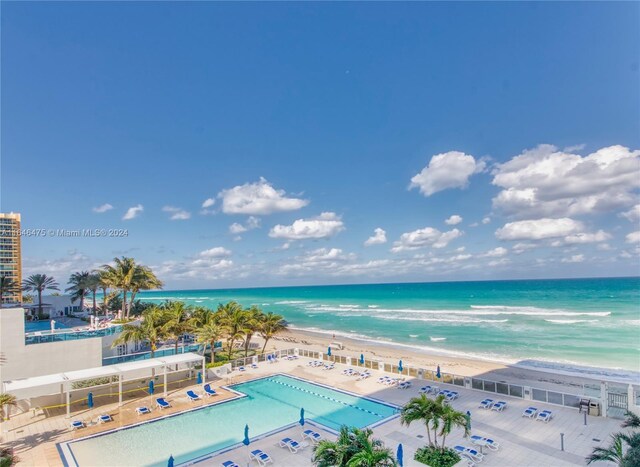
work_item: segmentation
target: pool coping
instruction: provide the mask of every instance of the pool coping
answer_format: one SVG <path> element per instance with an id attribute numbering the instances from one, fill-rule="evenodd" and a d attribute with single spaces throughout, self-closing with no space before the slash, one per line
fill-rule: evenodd
<path id="1" fill-rule="evenodd" d="M 275 373 L 270 375 L 257 377 L 236 383 L 219 386 L 237 396 L 235 397 L 188 409 L 149 420 L 145 420 L 125 426 L 116 428 L 55 444 L 64 467 L 80 467 L 69 444 L 107 435 L 116 432 L 131 429 L 143 425 L 174 417 L 188 413 L 239 400 L 249 396 L 233 388 L 236 386 L 277 376 L 281 376 L 296 380 L 355 397 L 371 401 L 392 408 L 397 411 L 402 407 L 376 398 L 359 394 L 295 376 L 283 373 Z M 198 463 L 216 456 L 239 448 L 244 444 L 240 442 L 211 452 L 176 465 L 184 467 Z M 279 432 L 285 431 L 299 423 L 295 422 L 251 438 L 252 442 L 260 440 Z M 366 425 L 366 428 L 375 428 L 397 418 L 399 413 L 394 414 L 370 425 Z M 318 427 L 337 436 L 337 431 L 323 424 L 310 420 L 305 420 L 305 423 Z"/>

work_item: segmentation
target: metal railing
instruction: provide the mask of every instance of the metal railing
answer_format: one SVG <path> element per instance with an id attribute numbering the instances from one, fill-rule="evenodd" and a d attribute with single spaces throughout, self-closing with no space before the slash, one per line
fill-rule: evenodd
<path id="1" fill-rule="evenodd" d="M 102 358 L 102 366 L 110 365 L 132 361 L 138 361 L 167 356 L 176 354 L 175 347 L 171 347 L 161 348 L 156 350 L 152 356 L 150 351 L 141 352 Z M 199 352 L 202 350 L 202 346 L 198 344 L 191 344 L 191 345 L 178 346 L 178 354 L 190 352 Z"/>
<path id="2" fill-rule="evenodd" d="M 114 335 L 120 333 L 122 329 L 122 326 L 118 325 L 94 330 L 90 329 L 86 329 L 62 331 L 57 331 L 53 332 L 49 331 L 43 331 L 27 333 L 25 335 L 25 345 L 65 341 L 76 340 Z"/>

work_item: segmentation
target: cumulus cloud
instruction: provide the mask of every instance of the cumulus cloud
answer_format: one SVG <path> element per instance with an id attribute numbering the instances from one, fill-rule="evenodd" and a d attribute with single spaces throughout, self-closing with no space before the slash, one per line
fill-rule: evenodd
<path id="1" fill-rule="evenodd" d="M 457 151 L 451 151 L 446 153 L 438 154 L 432 157 L 428 165 L 411 179 L 410 189 L 417 187 L 424 196 L 430 196 L 435 193 L 446 189 L 455 188 L 463 188 L 467 187 L 469 179 L 473 174 L 484 171 L 486 164 L 483 160 L 476 160 L 473 156 Z"/>
<path id="2" fill-rule="evenodd" d="M 247 231 L 248 229 L 242 225 L 238 223 L 234 223 L 229 226 L 229 232 L 233 234 L 237 234 L 242 233 Z"/>
<path id="3" fill-rule="evenodd" d="M 521 242 L 519 243 L 518 243 L 512 247 L 513 252 L 517 254 L 520 254 L 526 251 L 536 248 L 537 246 L 535 243 L 531 243 Z"/>
<path id="4" fill-rule="evenodd" d="M 232 252 L 224 247 L 214 247 L 209 249 L 201 251 L 199 254 L 200 257 L 214 258 L 231 256 Z"/>
<path id="5" fill-rule="evenodd" d="M 564 258 L 560 261 L 563 263 L 579 263 L 584 262 L 585 258 L 583 254 L 578 254 L 565 258 Z"/>
<path id="6" fill-rule="evenodd" d="M 487 257 L 500 257 L 504 256 L 508 254 L 508 250 L 506 248 L 502 247 L 498 247 L 488 251 L 482 255 L 480 256 Z"/>
<path id="7" fill-rule="evenodd" d="M 307 219 L 299 219 L 294 221 L 292 225 L 277 225 L 273 227 L 268 235 L 273 238 L 282 238 L 288 240 L 317 239 L 328 238 L 334 236 L 345 229 L 344 224 L 339 216 L 332 212 L 324 212 L 318 217 Z"/>
<path id="8" fill-rule="evenodd" d="M 425 228 L 402 234 L 399 240 L 394 243 L 391 252 L 396 253 L 408 250 L 413 250 L 425 247 L 440 248 L 444 248 L 453 240 L 461 236 L 462 232 L 456 228 L 446 232 L 442 232 L 437 229 L 430 227 Z"/>
<path id="9" fill-rule="evenodd" d="M 625 236 L 625 239 L 626 243 L 640 243 L 640 231 L 636 231 L 630 233 Z"/>
<path id="10" fill-rule="evenodd" d="M 597 230 L 599 231 L 593 233 L 583 232 L 575 234 L 570 235 L 564 238 L 564 244 L 579 244 L 592 243 L 603 242 L 610 239 L 611 235 L 606 232 L 602 230 Z"/>
<path id="11" fill-rule="evenodd" d="M 233 234 L 238 234 L 246 232 L 260 227 L 261 222 L 259 218 L 252 216 L 250 216 L 244 225 L 239 223 L 235 223 L 231 224 L 229 228 L 229 232 Z M 241 238 L 237 238 L 238 240 Z"/>
<path id="12" fill-rule="evenodd" d="M 457 215 L 452 215 L 447 219 L 445 220 L 445 224 L 450 225 L 456 225 L 462 222 L 463 220 L 463 218 L 461 216 Z"/>
<path id="13" fill-rule="evenodd" d="M 144 211 L 143 205 L 139 204 L 137 205 L 129 208 L 126 212 L 122 219 L 123 220 L 130 220 L 135 218 Z"/>
<path id="14" fill-rule="evenodd" d="M 621 213 L 621 215 L 631 222 L 636 222 L 634 223 L 640 222 L 640 204 L 637 204 L 634 206 L 629 210 L 625 212 Z"/>
<path id="15" fill-rule="evenodd" d="M 484 217 L 482 220 L 482 224 L 486 224 L 485 225 L 491 222 L 491 218 L 489 217 Z"/>
<path id="16" fill-rule="evenodd" d="M 203 215 L 210 215 L 215 214 L 215 209 L 209 209 L 215 205 L 215 199 L 213 198 L 206 198 L 208 199 L 204 200 L 201 206 L 200 214 Z"/>
<path id="17" fill-rule="evenodd" d="M 608 211 L 612 209 L 631 205 L 636 199 L 632 192 L 640 186 L 640 178 L 637 174 L 640 169 L 640 150 L 633 151 L 623 146 L 610 146 L 583 157 L 563 151 L 551 145 L 540 145 L 513 158 L 505 163 L 497 165 L 493 172 L 493 184 L 503 189 L 493 200 L 493 206 L 509 215 L 522 218 L 541 217 L 561 217 Z"/>
<path id="18" fill-rule="evenodd" d="M 503 240 L 538 240 L 564 237 L 584 231 L 583 223 L 569 218 L 560 218 L 556 219 L 546 218 L 534 220 L 526 220 L 507 223 L 502 227 L 496 230 L 495 234 L 498 239 Z"/>
<path id="19" fill-rule="evenodd" d="M 113 207 L 111 204 L 107 203 L 106 203 L 99 206 L 95 207 L 92 208 L 92 211 L 96 213 L 104 213 L 108 211 L 113 209 Z"/>
<path id="20" fill-rule="evenodd" d="M 287 197 L 284 190 L 276 190 L 265 178 L 261 178 L 258 182 L 241 185 L 219 192 L 218 197 L 222 199 L 222 211 L 227 214 L 269 215 L 273 213 L 297 210 L 307 205 L 310 201 L 303 199 L 291 197 Z"/>
<path id="21" fill-rule="evenodd" d="M 191 217 L 191 213 L 181 208 L 170 206 L 163 206 L 162 211 L 172 214 L 170 216 L 170 220 L 186 220 Z"/>
<path id="22" fill-rule="evenodd" d="M 383 244 L 387 242 L 386 233 L 382 228 L 376 228 L 374 231 L 374 235 L 368 238 L 364 243 L 365 246 L 377 245 L 378 244 Z"/>

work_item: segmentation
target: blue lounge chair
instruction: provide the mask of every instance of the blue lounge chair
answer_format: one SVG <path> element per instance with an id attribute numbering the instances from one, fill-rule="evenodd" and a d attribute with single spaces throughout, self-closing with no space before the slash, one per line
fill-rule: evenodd
<path id="1" fill-rule="evenodd" d="M 243 366 L 241 366 L 236 369 L 241 372 L 247 371 L 245 370 L 247 369 Z"/>
<path id="2" fill-rule="evenodd" d="M 157 398 L 156 401 L 157 406 L 161 409 L 163 409 L 171 407 L 171 404 L 163 398 Z"/>
<path id="3" fill-rule="evenodd" d="M 97 420 L 98 423 L 105 423 L 109 422 L 113 420 L 111 416 L 107 414 L 102 414 L 104 415 L 100 415 Z"/>
<path id="4" fill-rule="evenodd" d="M 459 397 L 459 393 L 455 391 L 449 391 L 447 395 L 445 397 L 447 401 L 451 401 L 456 399 Z"/>
<path id="5" fill-rule="evenodd" d="M 297 454 L 298 450 L 302 449 L 302 445 L 301 445 L 296 441 L 292 439 L 287 437 L 288 438 L 284 438 L 279 442 L 280 447 L 286 447 L 292 452 Z"/>
<path id="6" fill-rule="evenodd" d="M 537 413 L 538 411 L 538 409 L 534 407 L 529 407 L 523 411 L 522 416 L 523 417 L 533 418 Z"/>
<path id="7" fill-rule="evenodd" d="M 211 388 L 210 384 L 206 384 L 203 389 L 204 389 L 205 395 L 208 397 L 212 396 L 216 396 L 218 395 L 216 391 L 215 390 Z"/>
<path id="8" fill-rule="evenodd" d="M 303 430 L 302 437 L 304 440 L 305 438 L 317 443 L 318 442 L 322 439 L 322 436 L 318 433 L 310 429 L 308 429 L 304 431 Z"/>
<path id="9" fill-rule="evenodd" d="M 465 446 L 457 445 L 453 447 L 455 451 L 462 456 L 472 460 L 474 462 L 481 462 L 485 456 L 477 451 L 477 450 L 464 447 Z"/>
<path id="10" fill-rule="evenodd" d="M 263 466 L 269 463 L 273 463 L 273 461 L 269 455 L 261 450 L 257 449 L 258 450 L 251 451 L 250 456 L 251 459 L 256 461 L 259 465 Z"/>
<path id="11" fill-rule="evenodd" d="M 240 467 L 238 464 L 232 461 L 227 461 L 220 464 L 222 465 L 220 466 L 225 467 Z"/>
<path id="12" fill-rule="evenodd" d="M 252 363 L 251 368 L 253 369 L 257 369 L 258 367 L 259 366 L 255 363 Z"/>
<path id="13" fill-rule="evenodd" d="M 145 406 L 140 406 L 135 409 L 137 414 L 137 415 L 141 415 L 148 414 L 151 412 L 149 408 Z"/>
<path id="14" fill-rule="evenodd" d="M 200 395 L 196 394 L 193 390 L 188 390 L 186 393 L 188 397 L 191 401 L 196 401 L 201 399 Z"/>
<path id="15" fill-rule="evenodd" d="M 75 420 L 71 422 L 71 428 L 75 430 L 83 428 L 85 428 L 85 426 L 84 422 L 77 420 Z"/>
<path id="16" fill-rule="evenodd" d="M 499 443 L 492 439 L 484 437 L 482 437 L 478 435 L 474 435 L 470 437 L 471 442 L 480 446 L 485 446 L 492 450 L 497 451 L 500 447 Z"/>
<path id="17" fill-rule="evenodd" d="M 480 403 L 479 408 L 485 409 L 489 409 L 493 406 L 494 402 L 492 399 L 485 399 Z"/>
<path id="18" fill-rule="evenodd" d="M 550 421 L 553 417 L 552 411 L 544 410 L 540 412 L 536 415 L 536 420 L 545 422 L 546 423 Z"/>

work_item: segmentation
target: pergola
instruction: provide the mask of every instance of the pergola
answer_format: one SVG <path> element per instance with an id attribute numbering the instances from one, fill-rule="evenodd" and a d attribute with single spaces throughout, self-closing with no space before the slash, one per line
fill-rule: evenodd
<path id="1" fill-rule="evenodd" d="M 139 378 L 126 379 L 126 375 L 137 374 L 145 370 L 162 370 L 164 382 L 164 395 L 167 395 L 167 376 L 170 367 L 200 362 L 202 370 L 202 381 L 203 387 L 206 379 L 205 362 L 205 357 L 194 353 L 183 353 L 157 358 L 127 362 L 115 365 L 103 366 L 48 375 L 32 377 L 3 383 L 3 392 L 12 394 L 20 399 L 51 395 L 53 387 L 60 386 L 60 392 L 66 394 L 67 415 L 70 415 L 70 394 L 73 382 L 109 377 L 118 376 L 118 385 L 119 405 L 122 406 L 122 383 Z"/>

